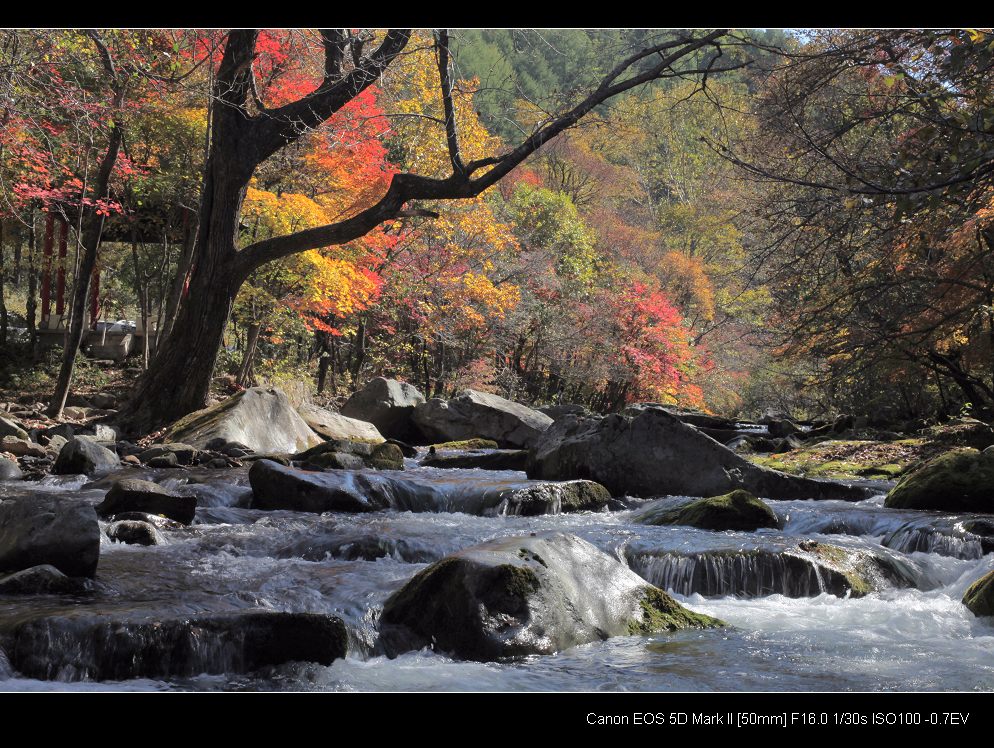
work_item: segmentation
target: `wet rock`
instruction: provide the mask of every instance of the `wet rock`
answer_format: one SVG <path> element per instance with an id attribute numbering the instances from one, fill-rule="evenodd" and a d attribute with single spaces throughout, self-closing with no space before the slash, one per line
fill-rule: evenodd
<path id="1" fill-rule="evenodd" d="M 626 495 L 649 497 L 664 495 L 717 496 L 741 488 L 761 497 L 776 499 L 825 499 L 860 500 L 872 494 L 870 490 L 846 484 L 795 477 L 754 465 L 664 410 L 657 408 L 646 408 L 633 417 L 615 414 L 602 418 L 565 417 L 556 422 L 530 452 L 527 469 L 528 477 L 552 480 L 588 478 L 605 485 L 615 497 Z"/>
<path id="2" fill-rule="evenodd" d="M 317 444 L 321 441 L 300 416 L 285 393 L 277 389 L 256 387 L 244 391 L 218 404 L 189 415 L 172 425 L 163 438 L 169 442 L 179 442 L 201 448 L 212 449 L 207 445 L 215 439 L 241 443 L 251 450 L 260 453 L 293 453 Z"/>
<path id="3" fill-rule="evenodd" d="M 145 546 L 159 545 L 163 542 L 154 525 L 147 522 L 135 520 L 122 520 L 111 523 L 107 529 L 107 536 L 113 541 L 128 544 L 133 544 Z"/>
<path id="4" fill-rule="evenodd" d="M 745 598 L 762 597 L 777 594 L 792 598 L 813 597 L 826 593 L 839 597 L 857 598 L 882 589 L 916 587 L 918 581 L 912 571 L 891 558 L 806 540 L 795 547 L 781 550 L 764 548 L 716 550 L 694 552 L 659 550 L 641 547 L 628 547 L 626 555 L 631 568 L 650 583 L 682 595 L 699 594 L 706 597 L 736 596 Z"/>
<path id="5" fill-rule="evenodd" d="M 111 520 L 115 522 L 134 521 L 149 524 L 158 529 L 179 529 L 185 526 L 183 523 L 158 515 L 145 512 L 138 512 L 132 511 L 119 513 L 112 516 Z"/>
<path id="6" fill-rule="evenodd" d="M 459 512 L 477 515 L 555 513 L 563 511 L 598 510 L 606 504 L 606 489 L 586 481 L 550 484 L 529 481 L 437 479 L 424 476 L 409 478 L 400 473 L 338 470 L 327 472 L 311 472 L 282 466 L 267 460 L 259 460 L 248 472 L 253 492 L 252 509 L 285 509 L 310 512 L 364 512 L 389 508 L 415 512 Z"/>
<path id="7" fill-rule="evenodd" d="M 276 555 L 279 558 L 299 558 L 311 561 L 323 561 L 331 558 L 374 561 L 379 558 L 390 557 L 406 563 L 429 563 L 438 560 L 441 554 L 435 548 L 428 548 L 402 538 L 392 538 L 370 533 L 350 533 L 343 536 L 332 534 L 317 534 L 304 537 L 279 550 Z"/>
<path id="8" fill-rule="evenodd" d="M 385 443 L 396 445 L 401 451 L 404 458 L 413 458 L 417 457 L 418 452 L 416 448 L 409 444 L 403 441 L 395 439 L 388 439 Z"/>
<path id="9" fill-rule="evenodd" d="M 310 428 L 326 439 L 332 439 L 358 441 L 366 441 L 372 443 L 382 443 L 384 438 L 372 423 L 329 411 L 309 403 L 305 403 L 298 408 L 298 412 Z"/>
<path id="10" fill-rule="evenodd" d="M 525 470 L 528 454 L 527 450 L 496 450 L 485 452 L 472 452 L 457 454 L 444 454 L 440 453 L 430 454 L 420 461 L 420 465 L 427 467 L 462 469 L 502 470 L 521 471 Z"/>
<path id="11" fill-rule="evenodd" d="M 353 394 L 341 408 L 341 415 L 373 424 L 384 437 L 419 443 L 420 433 L 411 420 L 416 406 L 425 402 L 425 398 L 413 385 L 396 380 L 378 377 L 373 379 L 362 389 Z"/>
<path id="12" fill-rule="evenodd" d="M 963 602 L 977 617 L 987 617 L 994 616 L 994 571 L 991 571 L 972 584 L 965 593 Z"/>
<path id="13" fill-rule="evenodd" d="M 9 436 L 24 440 L 29 440 L 29 436 L 26 430 L 14 421 L 4 417 L 0 417 L 0 437 L 5 437 Z"/>
<path id="14" fill-rule="evenodd" d="M 58 434 L 54 434 L 49 437 L 45 446 L 48 452 L 52 453 L 57 455 L 65 444 L 68 443 L 68 439 Z"/>
<path id="15" fill-rule="evenodd" d="M 553 424 L 553 419 L 540 412 L 492 394 L 465 389 L 456 397 L 448 401 L 434 398 L 418 406 L 415 410 L 413 419 L 421 431 L 429 438 L 441 441 L 461 440 L 480 437 L 495 440 L 501 447 L 516 448 L 528 448 Z"/>
<path id="16" fill-rule="evenodd" d="M 17 463 L 6 458 L 0 457 L 0 481 L 11 481 L 20 480 L 24 477 Z"/>
<path id="17" fill-rule="evenodd" d="M 662 591 L 647 584 L 617 560 L 576 536 L 560 533 L 543 533 L 490 541 L 452 554 L 422 571 L 386 601 L 381 619 L 381 642 L 389 655 L 427 646 L 463 659 L 488 660 L 535 654 L 549 654 L 581 644 L 613 637 L 695 627 L 721 626 L 718 620 L 687 610 Z"/>
<path id="18" fill-rule="evenodd" d="M 500 514 L 527 516 L 532 516 L 587 511 L 599 511 L 607 507 L 611 497 L 607 489 L 596 482 L 584 480 L 575 480 L 555 483 L 541 483 L 512 491 L 507 495 L 499 509 Z"/>
<path id="19" fill-rule="evenodd" d="M 735 530 L 740 531 L 752 531 L 762 528 L 779 528 L 779 520 L 771 508 L 765 503 L 746 491 L 739 489 L 725 495 L 697 500 L 676 508 L 665 509 L 659 508 L 650 508 L 639 517 L 638 521 L 651 525 L 685 525 L 715 531 Z"/>
<path id="20" fill-rule="evenodd" d="M 46 564 L 32 567 L 7 575 L 0 574 L 0 595 L 31 594 L 81 594 L 92 590 L 95 586 L 91 580 L 83 578 L 76 578 L 67 576 L 53 566 Z"/>
<path id="21" fill-rule="evenodd" d="M 175 464 L 188 465 L 193 465 L 199 453 L 198 449 L 192 445 L 180 443 L 167 443 L 155 445 L 139 453 L 138 458 L 141 462 L 146 463 L 153 459 L 170 455 L 175 456 Z"/>
<path id="22" fill-rule="evenodd" d="M 67 499 L 45 499 L 34 497 L 30 499 L 8 499 L 0 503 L 0 571 L 16 571 L 48 563 L 70 577 L 91 577 L 95 574 L 99 557 L 100 531 L 95 510 L 90 504 Z"/>
<path id="23" fill-rule="evenodd" d="M 374 444 L 341 440 L 329 440 L 293 457 L 300 462 L 309 468 L 320 469 L 360 469 L 366 467 L 384 470 L 402 470 L 404 457 L 400 447 L 391 443 Z"/>
<path id="24" fill-rule="evenodd" d="M 166 454 L 151 458 L 147 461 L 147 465 L 152 468 L 163 469 L 174 468 L 180 466 L 176 455 L 172 453 Z"/>
<path id="25" fill-rule="evenodd" d="M 40 618 L 24 622 L 3 633 L 9 658 L 15 669 L 27 678 L 71 680 L 121 680 L 137 678 L 190 677 L 201 673 L 218 674 L 247 673 L 264 667 L 297 661 L 329 665 L 347 653 L 347 633 L 341 618 L 317 614 L 253 611 L 161 620 L 115 619 L 104 617 L 62 617 Z"/>
<path id="26" fill-rule="evenodd" d="M 927 509 L 956 512 L 964 511 L 994 512 L 994 454 L 983 453 L 973 448 L 958 448 L 938 456 L 905 475 L 888 494 L 885 503 L 886 508 Z"/>
<path id="27" fill-rule="evenodd" d="M 22 439 L 11 436 L 5 436 L 0 441 L 0 451 L 9 453 L 18 456 L 44 457 L 48 455 L 46 448 L 27 439 Z"/>
<path id="28" fill-rule="evenodd" d="M 183 496 L 172 492 L 153 482 L 128 478 L 116 482 L 107 493 L 104 499 L 95 509 L 102 518 L 126 512 L 142 512 L 164 516 L 187 525 L 191 523 L 195 516 L 197 501 L 195 496 Z"/>
<path id="29" fill-rule="evenodd" d="M 121 465 L 116 453 L 84 437 L 74 436 L 62 447 L 53 467 L 53 474 L 80 474 L 93 475 L 102 474 L 115 470 Z"/>

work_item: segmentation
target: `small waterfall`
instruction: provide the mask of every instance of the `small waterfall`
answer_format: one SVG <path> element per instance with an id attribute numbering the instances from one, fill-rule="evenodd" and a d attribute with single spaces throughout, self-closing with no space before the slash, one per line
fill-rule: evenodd
<path id="1" fill-rule="evenodd" d="M 886 534 L 881 541 L 882 546 L 904 553 L 912 553 L 916 552 L 931 553 L 967 560 L 981 559 L 985 554 L 985 543 L 979 538 L 966 533 L 962 536 L 957 536 L 949 532 L 930 527 L 915 526 L 910 523 Z"/>
<path id="2" fill-rule="evenodd" d="M 813 559 L 790 553 L 757 551 L 708 553 L 687 555 L 674 553 L 650 554 L 628 554 L 629 565 L 637 573 L 655 586 L 686 596 L 696 593 L 706 597 L 718 597 L 731 595 L 739 597 L 761 597 L 778 594 L 788 597 L 812 597 L 826 592 L 843 597 L 851 588 L 845 575 L 838 571 L 818 564 Z"/>

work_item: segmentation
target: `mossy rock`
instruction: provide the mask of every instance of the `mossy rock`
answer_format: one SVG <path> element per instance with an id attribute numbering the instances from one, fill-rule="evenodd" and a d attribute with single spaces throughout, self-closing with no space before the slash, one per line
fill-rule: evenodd
<path id="1" fill-rule="evenodd" d="M 993 570 L 972 584 L 965 593 L 963 602 L 977 617 L 987 617 L 994 616 L 994 572 Z"/>
<path id="2" fill-rule="evenodd" d="M 724 495 L 696 500 L 677 508 L 660 512 L 651 509 L 639 518 L 640 523 L 652 525 L 685 525 L 715 531 L 737 530 L 742 531 L 751 531 L 763 528 L 779 528 L 779 520 L 771 508 L 764 502 L 745 490 L 738 489 Z"/>
<path id="3" fill-rule="evenodd" d="M 721 621 L 703 614 L 696 613 L 685 608 L 664 591 L 652 586 L 646 586 L 642 592 L 640 604 L 643 614 L 641 620 L 634 619 L 629 622 L 629 633 L 633 635 L 644 635 L 666 631 L 674 631 L 689 628 L 713 628 L 728 625 Z"/>
<path id="4" fill-rule="evenodd" d="M 903 477 L 887 496 L 884 506 L 891 508 L 949 511 L 956 512 L 994 512 L 994 453 L 983 453 L 973 448 L 957 448 L 944 453 L 930 460 Z"/>
<path id="5" fill-rule="evenodd" d="M 498 449 L 498 444 L 495 440 L 480 438 L 472 438 L 472 439 L 444 442 L 431 445 L 436 451 L 460 451 L 484 449 Z"/>
<path id="6" fill-rule="evenodd" d="M 716 619 L 687 610 L 661 590 L 650 586 L 621 562 L 578 537 L 562 533 L 538 533 L 533 535 L 496 539 L 455 553 L 421 571 L 386 601 L 381 618 L 381 643 L 389 656 L 428 646 L 464 659 L 489 660 L 549 653 L 614 636 L 645 634 L 689 628 L 708 628 L 724 625 Z"/>
<path id="7" fill-rule="evenodd" d="M 371 443 L 363 441 L 339 440 L 329 440 L 295 456 L 295 460 L 302 462 L 307 467 L 317 469 L 360 469 L 367 467 L 379 469 L 400 470 L 404 467 L 403 463 L 404 457 L 401 449 L 398 445 L 389 443 Z"/>

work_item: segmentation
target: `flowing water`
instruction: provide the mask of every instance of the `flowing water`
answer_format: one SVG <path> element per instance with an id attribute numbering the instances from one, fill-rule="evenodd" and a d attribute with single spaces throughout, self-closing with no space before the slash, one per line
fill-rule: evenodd
<path id="1" fill-rule="evenodd" d="M 491 508 L 486 517 L 442 510 L 436 505 L 364 514 L 314 514 L 244 509 L 250 490 L 244 471 L 144 471 L 144 476 L 199 497 L 197 520 L 190 528 L 161 531 L 165 543 L 151 548 L 103 542 L 95 592 L 80 596 L 0 596 L 0 632 L 33 621 L 38 633 L 31 641 L 49 670 L 45 681 L 23 677 L 0 650 L 0 690 L 498 690 L 679 690 L 994 690 L 994 622 L 976 618 L 960 602 L 967 585 L 994 567 L 991 540 L 963 529 L 970 517 L 884 509 L 881 496 L 861 502 L 770 501 L 784 525 L 781 531 L 711 533 L 691 528 L 645 526 L 636 521 L 646 501 L 631 500 L 613 511 L 529 517 L 505 516 Z M 493 538 L 553 529 L 575 533 L 626 563 L 650 582 L 670 590 L 684 605 L 727 621 L 731 628 L 611 639 L 551 655 L 499 663 L 460 662 L 425 650 L 390 659 L 377 652 L 377 617 L 385 599 L 427 564 L 451 552 Z M 233 615 L 256 610 L 334 614 L 346 621 L 350 655 L 329 665 L 295 663 L 264 667 L 245 674 L 208 636 L 184 653 L 190 675 L 169 679 L 92 680 L 85 664 L 96 650 L 169 635 L 168 621 Z M 876 591 L 856 600 L 801 542 L 828 543 L 874 561 Z M 409 460 L 408 474 L 455 494 L 473 483 L 523 481 L 523 473 L 426 469 Z M 84 479 L 49 477 L 38 483 L 0 483 L 0 498 L 33 493 L 68 495 L 94 503 L 102 499 L 107 483 L 88 488 Z"/>

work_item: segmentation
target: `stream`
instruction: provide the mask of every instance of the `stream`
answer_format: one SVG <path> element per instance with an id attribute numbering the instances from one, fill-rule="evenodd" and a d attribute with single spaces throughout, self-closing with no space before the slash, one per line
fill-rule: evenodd
<path id="1" fill-rule="evenodd" d="M 884 509 L 882 494 L 861 502 L 769 501 L 784 529 L 717 533 L 683 527 L 641 525 L 636 520 L 648 500 L 627 500 L 612 511 L 536 516 L 478 516 L 448 511 L 382 511 L 359 514 L 319 514 L 243 509 L 250 492 L 246 467 L 227 470 L 129 470 L 128 477 L 143 477 L 198 497 L 197 518 L 189 528 L 160 530 L 162 544 L 148 547 L 117 544 L 103 536 L 95 591 L 77 596 L 41 595 L 0 596 L 0 634 L 28 621 L 42 624 L 33 644 L 52 670 L 45 681 L 22 676 L 0 650 L 0 690 L 34 690 L 621 691 L 765 691 L 994 690 L 994 619 L 977 619 L 960 601 L 968 585 L 994 567 L 994 551 L 961 527 L 972 516 Z M 556 529 L 576 534 L 614 556 L 691 608 L 729 622 L 728 629 L 614 638 L 550 655 L 498 663 L 462 662 L 425 650 L 389 659 L 377 651 L 377 619 L 385 599 L 428 564 L 452 552 L 493 538 Z M 225 671 L 224 655 L 207 641 L 185 654 L 190 672 L 216 672 L 168 679 L 90 679 L 84 666 L 88 651 L 118 638 L 155 636 L 157 622 L 194 617 L 223 616 L 258 610 L 334 614 L 346 622 L 350 654 L 328 665 L 297 663 L 263 667 L 248 674 Z M 806 539 L 884 558 L 895 574 L 876 580 L 878 590 L 858 599 L 832 594 L 829 581 L 796 550 Z M 97 504 L 107 487 L 88 487 L 84 476 L 49 476 L 38 482 L 0 482 L 0 499 L 29 494 L 62 495 Z M 422 468 L 408 459 L 406 473 L 458 493 L 460 484 L 526 480 L 522 472 Z"/>

